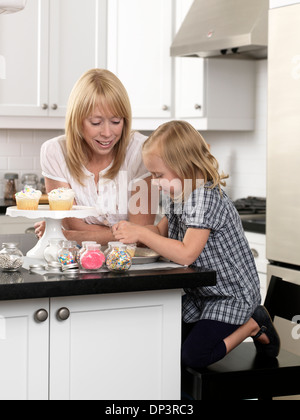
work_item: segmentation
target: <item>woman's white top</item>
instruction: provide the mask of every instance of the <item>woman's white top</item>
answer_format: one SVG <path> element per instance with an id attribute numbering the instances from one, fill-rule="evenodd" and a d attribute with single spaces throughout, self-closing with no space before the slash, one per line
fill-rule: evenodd
<path id="1" fill-rule="evenodd" d="M 41 161 L 42 173 L 44 177 L 60 182 L 69 184 L 75 193 L 75 198 L 77 205 L 81 206 L 96 207 L 99 212 L 99 218 L 90 217 L 84 221 L 90 224 L 108 224 L 112 225 L 121 220 L 128 220 L 129 206 L 130 204 L 130 211 L 134 213 L 134 204 L 141 198 L 139 206 L 147 206 L 148 197 L 147 190 L 144 190 L 145 199 L 144 204 L 141 194 L 135 200 L 132 196 L 133 185 L 135 190 L 136 186 L 145 187 L 146 183 L 144 179 L 150 175 L 143 163 L 142 156 L 142 148 L 143 144 L 147 138 L 139 133 L 134 132 L 129 143 L 125 159 L 117 176 L 114 180 L 110 180 L 104 177 L 112 164 L 104 170 L 99 173 L 99 182 L 97 186 L 94 180 L 94 174 L 90 172 L 84 167 L 84 172 L 87 178 L 83 179 L 84 186 L 80 185 L 71 175 L 67 166 L 65 157 L 66 153 L 66 137 L 62 136 L 49 140 L 42 145 L 41 152 Z"/>

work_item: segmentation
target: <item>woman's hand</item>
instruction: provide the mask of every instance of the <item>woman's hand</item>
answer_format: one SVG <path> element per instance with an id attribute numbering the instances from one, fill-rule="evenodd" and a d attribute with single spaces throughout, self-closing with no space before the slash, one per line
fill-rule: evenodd
<path id="1" fill-rule="evenodd" d="M 43 220 L 42 222 L 38 222 L 34 225 L 35 231 L 35 233 L 38 239 L 41 239 L 44 234 L 45 230 L 46 224 Z"/>
<path id="2" fill-rule="evenodd" d="M 139 241 L 139 233 L 141 229 L 145 229 L 144 227 L 125 221 L 121 221 L 112 227 L 112 231 L 114 236 L 116 240 L 120 241 L 126 244 L 134 243 L 138 243 Z"/>

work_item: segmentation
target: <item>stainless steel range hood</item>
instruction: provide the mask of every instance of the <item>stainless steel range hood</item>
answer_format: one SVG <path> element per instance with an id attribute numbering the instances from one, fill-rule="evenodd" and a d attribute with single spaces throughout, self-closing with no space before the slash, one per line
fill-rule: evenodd
<path id="1" fill-rule="evenodd" d="M 184 56 L 213 57 L 225 55 L 236 57 L 239 55 L 245 55 L 249 58 L 264 58 L 267 56 L 268 34 L 268 20 L 269 0 L 195 0 L 172 44 L 171 49 L 171 56 Z"/>

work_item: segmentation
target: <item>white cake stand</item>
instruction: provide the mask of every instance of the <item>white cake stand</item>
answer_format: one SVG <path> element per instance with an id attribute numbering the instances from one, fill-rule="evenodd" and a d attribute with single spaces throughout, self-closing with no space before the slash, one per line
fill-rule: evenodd
<path id="1" fill-rule="evenodd" d="M 91 207 L 77 206 L 73 206 L 72 210 L 68 211 L 51 211 L 48 205 L 40 205 L 36 211 L 26 210 L 20 210 L 15 207 L 9 207 L 7 210 L 6 215 L 13 217 L 24 217 L 30 219 L 44 219 L 46 223 L 46 228 L 43 237 L 40 239 L 35 247 L 27 253 L 27 257 L 37 259 L 44 259 L 44 251 L 49 243 L 49 239 L 56 238 L 66 239 L 62 231 L 62 220 L 66 218 L 74 218 L 83 219 L 92 216 L 98 218 L 99 214 L 95 208 Z"/>

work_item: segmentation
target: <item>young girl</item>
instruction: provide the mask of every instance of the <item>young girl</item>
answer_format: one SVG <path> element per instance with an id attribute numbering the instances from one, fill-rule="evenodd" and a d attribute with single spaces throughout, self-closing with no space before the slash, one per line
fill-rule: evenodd
<path id="1" fill-rule="evenodd" d="M 279 338 L 265 308 L 260 305 L 260 284 L 253 257 L 244 233 L 240 218 L 233 204 L 221 187 L 226 185 L 225 180 L 226 176 L 219 174 L 217 161 L 211 154 L 206 143 L 200 134 L 187 122 L 175 121 L 165 124 L 156 130 L 145 143 L 143 149 L 143 158 L 146 168 L 151 172 L 155 182 L 171 199 L 168 213 L 157 226 L 142 227 L 123 221 L 114 226 L 113 231 L 116 239 L 126 243 L 141 242 L 161 255 L 179 264 L 206 268 L 217 271 L 217 285 L 213 287 L 203 287 L 185 290 L 186 294 L 183 304 L 183 334 L 182 361 L 184 365 L 196 368 L 203 368 L 221 359 L 249 336 L 253 338 L 258 351 L 272 357 L 277 357 L 280 345 Z M 179 205 L 181 197 L 184 201 Z"/>

